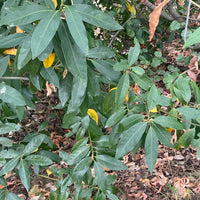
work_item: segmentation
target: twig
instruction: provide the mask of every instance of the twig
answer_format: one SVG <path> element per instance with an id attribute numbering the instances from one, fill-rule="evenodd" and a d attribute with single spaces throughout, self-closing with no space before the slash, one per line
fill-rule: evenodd
<path id="1" fill-rule="evenodd" d="M 122 30 L 118 30 L 112 38 L 109 44 L 108 43 L 108 47 L 110 47 L 116 38 L 117 36 Z M 130 16 L 129 19 L 124 22 L 122 26 L 123 28 L 132 18 L 132 16 Z"/>
<path id="2" fill-rule="evenodd" d="M 184 34 L 184 42 L 186 42 L 187 32 L 189 20 L 190 10 L 191 5 L 191 1 L 189 1 L 188 4 L 187 11 L 187 15 L 185 27 Z"/>
<path id="3" fill-rule="evenodd" d="M 200 5 L 191 0 L 188 0 L 195 5 L 200 8 Z"/>
<path id="4" fill-rule="evenodd" d="M 35 174 L 38 176 L 48 179 L 55 181 L 59 181 L 59 179 L 51 178 L 51 177 L 39 174 Z"/>
<path id="5" fill-rule="evenodd" d="M 0 80 L 20 80 L 29 81 L 29 78 L 27 77 L 0 77 Z"/>
<path id="6" fill-rule="evenodd" d="M 183 72 L 177 76 L 175 78 L 172 82 L 173 85 L 174 83 L 178 78 L 180 75 L 183 75 L 190 71 L 193 71 L 191 70 L 196 69 L 196 66 L 195 66 L 191 68 L 190 68 L 187 70 Z"/>

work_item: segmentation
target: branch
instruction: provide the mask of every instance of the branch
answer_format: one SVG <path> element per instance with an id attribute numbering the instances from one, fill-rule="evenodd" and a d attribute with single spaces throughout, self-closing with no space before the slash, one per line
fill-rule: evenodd
<path id="1" fill-rule="evenodd" d="M 187 15 L 185 27 L 184 34 L 184 42 L 186 42 L 187 32 L 189 20 L 190 10 L 191 5 L 191 1 L 189 1 L 187 9 Z"/>
<path id="2" fill-rule="evenodd" d="M 0 77 L 0 80 L 20 80 L 29 81 L 29 78 L 27 77 Z"/>

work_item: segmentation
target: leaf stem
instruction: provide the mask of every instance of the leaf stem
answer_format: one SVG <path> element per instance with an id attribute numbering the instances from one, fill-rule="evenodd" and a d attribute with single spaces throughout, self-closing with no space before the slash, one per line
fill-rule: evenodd
<path id="1" fill-rule="evenodd" d="M 0 77 L 0 80 L 20 80 L 29 81 L 29 78 L 27 77 Z"/>
<path id="2" fill-rule="evenodd" d="M 51 177 L 39 174 L 35 174 L 38 176 L 51 180 L 55 181 L 59 181 L 59 179 L 51 178 Z"/>

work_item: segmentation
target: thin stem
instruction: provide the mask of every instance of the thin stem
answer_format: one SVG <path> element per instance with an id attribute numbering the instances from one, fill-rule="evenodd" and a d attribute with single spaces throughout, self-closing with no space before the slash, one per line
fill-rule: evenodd
<path id="1" fill-rule="evenodd" d="M 118 30 L 112 38 L 109 44 L 108 43 L 108 47 L 110 47 L 116 38 L 117 36 L 122 30 Z M 128 19 L 123 23 L 122 27 L 123 27 L 131 20 L 133 16 L 130 16 L 129 19 Z"/>
<path id="2" fill-rule="evenodd" d="M 200 5 L 191 0 L 188 0 L 195 5 L 200 8 Z"/>
<path id="3" fill-rule="evenodd" d="M 20 80 L 29 81 L 29 78 L 27 77 L 0 77 L 0 80 Z"/>
<path id="4" fill-rule="evenodd" d="M 51 178 L 51 177 L 39 174 L 35 174 L 38 176 L 51 180 L 55 181 L 59 181 L 59 179 Z"/>

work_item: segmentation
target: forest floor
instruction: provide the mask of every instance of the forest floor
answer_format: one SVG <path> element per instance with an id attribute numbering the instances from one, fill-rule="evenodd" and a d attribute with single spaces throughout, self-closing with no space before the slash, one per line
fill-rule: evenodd
<path id="1" fill-rule="evenodd" d="M 178 150 L 168 148 L 162 145 L 159 145 L 159 153 L 157 162 L 154 170 L 151 175 L 146 165 L 144 151 L 141 149 L 133 156 L 131 152 L 123 157 L 123 162 L 127 165 L 129 169 L 125 171 L 107 171 L 107 173 L 115 173 L 119 176 L 115 184 L 117 191 L 117 195 L 120 200 L 130 200 L 134 199 L 151 200 L 183 199 L 200 200 L 200 162 L 196 157 L 197 150 L 190 147 L 186 149 L 181 148 Z M 57 96 L 55 93 L 48 97 L 46 95 L 46 91 L 42 91 L 37 93 L 38 100 L 36 104 L 36 110 L 26 110 L 27 117 L 21 121 L 21 130 L 11 135 L 12 140 L 17 143 L 22 142 L 25 136 L 29 133 L 38 131 L 38 128 L 44 120 L 49 122 L 46 129 L 49 133 L 49 135 L 55 146 L 54 153 L 58 153 L 60 151 L 70 152 L 71 149 L 76 142 L 75 137 L 66 138 L 65 135 L 67 130 L 61 128 L 61 123 L 60 116 L 65 114 L 61 111 L 54 109 L 58 102 Z M 19 176 L 13 173 L 7 174 L 8 189 L 16 194 L 23 199 L 30 200 L 48 199 L 50 189 L 55 189 L 54 175 L 48 175 L 46 171 L 42 171 L 41 176 L 31 175 L 32 188 L 28 194 L 20 181 Z M 184 56 L 188 56 L 189 52 L 183 52 L 177 51 L 177 45 L 172 44 L 171 48 L 168 48 L 169 52 L 165 52 L 169 62 L 174 62 L 175 57 L 180 54 L 184 54 Z M 59 168 L 66 167 L 65 163 L 59 163 L 53 166 L 55 166 Z M 165 70 L 165 66 L 161 66 L 164 70 Z"/>

